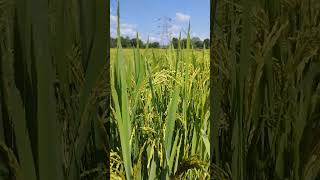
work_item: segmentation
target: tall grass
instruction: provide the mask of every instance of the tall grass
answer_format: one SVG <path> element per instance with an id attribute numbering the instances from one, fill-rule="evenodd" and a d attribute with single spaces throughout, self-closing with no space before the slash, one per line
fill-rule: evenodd
<path id="1" fill-rule="evenodd" d="M 214 106 L 212 112 L 213 128 L 213 163 L 223 170 L 229 179 L 315 179 L 320 176 L 319 136 L 320 132 L 320 110 L 319 87 L 320 67 L 319 60 L 320 30 L 319 1 L 311 0 L 281 0 L 241 1 L 237 0 L 227 1 L 218 1 L 212 0 L 211 4 L 212 12 L 211 46 L 212 62 L 211 76 L 213 93 L 211 97 Z"/>
<path id="2" fill-rule="evenodd" d="M 120 30 L 118 26 L 118 45 L 116 49 L 111 49 L 111 65 L 112 113 L 110 121 L 112 131 L 111 144 L 111 178 L 116 179 L 167 179 L 171 178 L 194 179 L 209 179 L 208 171 L 210 151 L 208 135 L 209 131 L 209 108 L 208 104 L 209 86 L 209 60 L 208 51 L 204 50 L 199 51 L 193 50 L 190 38 L 190 25 L 186 49 L 182 49 L 181 42 L 176 50 L 171 44 L 165 49 L 139 49 L 139 37 L 137 33 L 137 47 L 130 49 L 121 49 Z M 118 24 L 120 24 L 120 13 L 118 0 Z"/>
<path id="3" fill-rule="evenodd" d="M 99 0 L 87 2 L 73 1 L 5 0 L 0 2 L 0 122 L 0 179 L 26 179 L 30 180 L 43 179 L 89 179 L 106 177 L 106 140 L 107 133 L 104 126 L 106 122 L 109 107 L 107 82 L 108 66 L 107 48 L 108 26 L 105 20 L 108 16 L 107 12 L 109 1 Z"/>

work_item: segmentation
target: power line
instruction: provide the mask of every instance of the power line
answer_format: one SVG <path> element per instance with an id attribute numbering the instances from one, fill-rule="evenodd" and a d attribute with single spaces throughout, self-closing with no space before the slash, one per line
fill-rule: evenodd
<path id="1" fill-rule="evenodd" d="M 160 38 L 160 45 L 164 46 L 168 44 L 167 43 L 171 41 L 171 32 L 169 31 L 172 27 L 172 20 L 173 22 L 172 18 L 164 16 L 156 19 L 158 21 L 159 25 L 158 25 Z"/>

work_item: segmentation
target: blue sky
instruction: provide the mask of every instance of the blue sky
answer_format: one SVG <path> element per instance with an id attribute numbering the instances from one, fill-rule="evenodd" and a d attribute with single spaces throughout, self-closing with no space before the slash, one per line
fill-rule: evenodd
<path id="1" fill-rule="evenodd" d="M 180 32 L 182 31 L 182 37 L 186 37 L 185 31 L 187 32 L 189 20 L 191 24 L 191 36 L 193 37 L 197 36 L 201 39 L 209 38 L 210 26 L 210 19 L 209 0 L 120 0 L 120 19 L 121 35 L 124 36 L 135 37 L 138 30 L 139 35 L 144 42 L 149 35 L 150 42 L 151 41 L 165 42 L 168 36 L 174 37 L 178 37 Z M 116 19 L 117 0 L 110 0 L 110 31 L 112 37 L 115 37 L 117 24 Z M 163 28 L 161 28 L 165 23 L 163 22 L 168 22 L 168 33 L 163 34 Z M 164 18 L 170 18 L 170 21 L 165 21 Z"/>

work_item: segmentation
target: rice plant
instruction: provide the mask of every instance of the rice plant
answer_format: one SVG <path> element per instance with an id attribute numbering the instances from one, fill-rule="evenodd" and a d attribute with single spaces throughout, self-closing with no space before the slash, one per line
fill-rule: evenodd
<path id="1" fill-rule="evenodd" d="M 111 49 L 111 68 L 112 112 L 110 121 L 112 134 L 110 138 L 111 150 L 110 175 L 114 179 L 209 179 L 209 161 L 210 151 L 208 133 L 209 135 L 209 108 L 208 104 L 209 92 L 209 50 L 193 50 L 190 40 L 190 32 L 185 50 L 179 41 L 179 47 L 175 49 L 171 43 L 166 49 L 139 48 L 139 36 L 137 32 L 137 44 L 135 48 L 125 49 L 121 48 L 120 31 L 120 26 L 117 31 L 118 40 L 116 49 Z M 119 0 L 117 13 L 118 25 L 120 20 Z"/>
<path id="2" fill-rule="evenodd" d="M 315 0 L 263 0 L 255 1 L 225 0 L 219 1 L 211 0 L 211 85 L 212 131 L 212 163 L 226 175 L 226 179 L 240 180 L 247 179 L 303 179 L 307 180 L 319 179 L 320 175 L 320 135 L 320 55 L 320 2 Z"/>
<path id="3" fill-rule="evenodd" d="M 52 1 L 30 0 L 0 0 L 0 179 L 34 180 L 81 179 L 106 178 L 108 173 L 106 169 L 107 149 L 107 134 L 105 126 L 109 111 L 109 102 L 108 79 L 109 69 L 107 49 L 108 49 L 108 25 L 106 21 L 109 2 L 104 0 L 86 1 L 66 1 L 62 0 Z"/>

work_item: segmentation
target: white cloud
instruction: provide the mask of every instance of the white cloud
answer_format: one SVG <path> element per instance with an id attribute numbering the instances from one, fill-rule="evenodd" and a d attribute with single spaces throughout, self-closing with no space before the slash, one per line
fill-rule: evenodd
<path id="1" fill-rule="evenodd" d="M 111 15 L 110 16 L 110 35 L 111 37 L 115 37 L 117 33 L 116 31 L 117 27 L 117 16 Z"/>
<path id="2" fill-rule="evenodd" d="M 136 31 L 132 29 L 128 28 L 123 28 L 120 30 L 121 36 L 127 37 L 125 36 L 127 36 L 131 38 L 135 37 L 136 35 Z"/>
<path id="3" fill-rule="evenodd" d="M 136 29 L 137 25 L 133 24 L 126 23 L 122 23 L 121 26 L 121 28 L 128 29 Z"/>
<path id="4" fill-rule="evenodd" d="M 149 41 L 152 42 L 160 42 L 161 41 L 160 37 L 151 36 L 150 38 L 149 36 Z"/>
<path id="5" fill-rule="evenodd" d="M 169 31 L 173 32 L 177 32 L 181 30 L 181 26 L 175 24 L 173 25 L 169 28 Z"/>
<path id="6" fill-rule="evenodd" d="M 127 37 L 125 36 L 132 38 L 136 36 L 137 29 L 137 25 L 128 23 L 124 23 L 120 23 L 120 30 L 121 36 Z M 117 33 L 117 16 L 113 15 L 110 15 L 110 36 L 112 37 L 116 37 Z M 119 21 L 121 22 L 121 20 Z"/>
<path id="7" fill-rule="evenodd" d="M 130 36 L 128 37 L 132 38 L 136 36 L 137 29 L 136 31 L 137 26 L 133 24 L 123 23 L 122 25 L 121 23 L 120 29 L 121 35 L 124 36 Z"/>
<path id="8" fill-rule="evenodd" d="M 160 42 L 161 40 L 160 36 L 158 34 L 152 33 L 148 33 L 144 34 L 146 33 L 140 33 L 139 31 L 139 39 L 143 41 L 145 43 L 147 43 L 149 37 L 149 41 L 150 43 L 155 42 Z"/>
<path id="9" fill-rule="evenodd" d="M 117 16 L 111 15 L 110 16 L 110 35 L 111 37 L 115 37 L 116 35 L 117 21 Z"/>
<path id="10" fill-rule="evenodd" d="M 116 37 L 116 35 L 117 33 L 115 28 L 110 28 L 110 36 L 112 37 Z"/>
<path id="11" fill-rule="evenodd" d="M 181 31 L 182 31 L 182 27 L 178 25 L 175 24 L 173 25 L 169 28 L 169 33 L 170 33 L 172 37 L 178 37 Z"/>
<path id="12" fill-rule="evenodd" d="M 120 25 L 120 30 L 121 36 L 125 37 L 127 36 L 131 38 L 135 37 L 136 35 L 137 30 L 137 26 L 133 24 L 124 23 Z M 110 33 L 112 37 L 115 37 L 117 33 L 117 29 L 116 31 L 117 25 L 115 24 L 112 26 L 110 26 Z"/>
<path id="13" fill-rule="evenodd" d="M 111 15 L 110 16 L 110 20 L 111 24 L 116 24 L 117 22 L 117 16 Z"/>
<path id="14" fill-rule="evenodd" d="M 169 28 L 169 32 L 171 35 L 171 37 L 176 37 L 178 38 L 181 32 L 181 35 L 183 39 L 186 35 L 187 28 L 187 24 L 184 23 L 188 22 L 191 18 L 191 16 L 190 15 L 179 12 L 177 12 L 176 15 L 174 24 Z"/>
<path id="15" fill-rule="evenodd" d="M 176 20 L 182 22 L 186 22 L 190 20 L 191 16 L 187 14 L 182 14 L 184 13 L 177 12 L 176 15 Z"/>
<path id="16" fill-rule="evenodd" d="M 191 37 L 198 37 L 203 41 L 205 39 L 209 38 L 209 33 L 191 33 Z"/>

